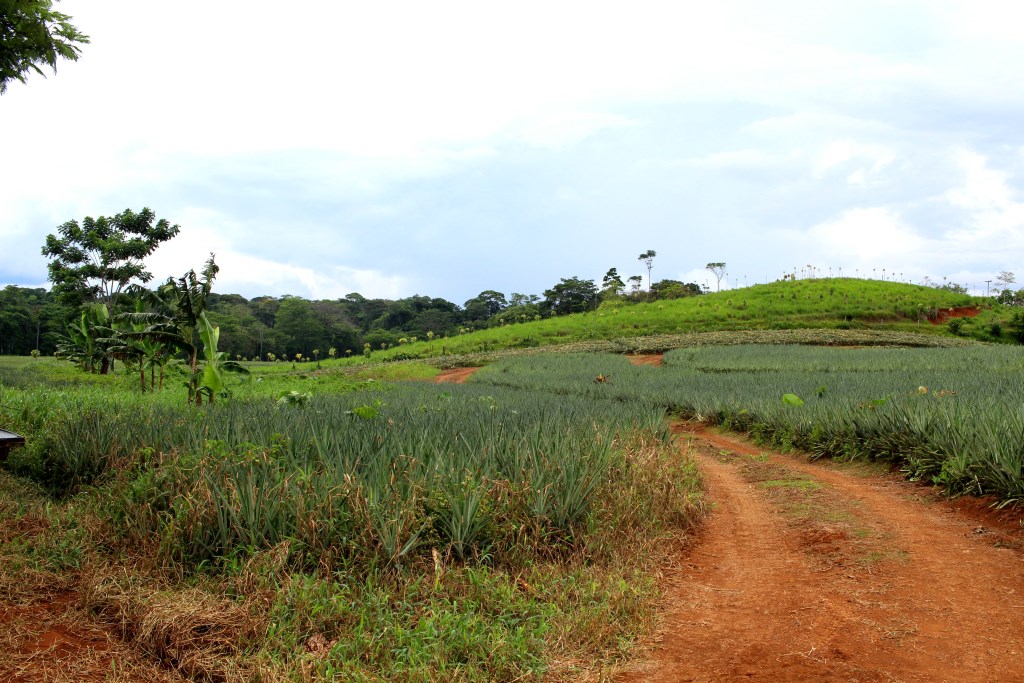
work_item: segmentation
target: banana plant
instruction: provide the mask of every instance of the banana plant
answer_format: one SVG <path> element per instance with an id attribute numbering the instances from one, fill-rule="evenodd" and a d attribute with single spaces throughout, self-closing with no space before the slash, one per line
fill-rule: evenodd
<path id="1" fill-rule="evenodd" d="M 110 359 L 105 341 L 111 337 L 110 316 L 106 304 L 95 304 L 81 310 L 79 318 L 68 325 L 68 335 L 58 343 L 57 355 L 79 364 L 82 369 L 91 373 L 96 371 L 96 363 L 100 362 L 100 374 L 106 374 L 109 369 Z"/>
<path id="2" fill-rule="evenodd" d="M 147 300 L 157 311 L 149 313 L 133 313 L 125 317 L 129 322 L 146 324 L 142 331 L 127 333 L 127 336 L 162 344 L 168 348 L 186 354 L 188 361 L 188 379 L 189 402 L 202 403 L 202 397 L 209 394 L 201 390 L 201 378 L 205 372 L 199 366 L 200 347 L 199 330 L 215 277 L 219 270 L 212 254 L 199 275 L 193 269 L 178 279 L 170 278 L 154 292 L 147 294 Z"/>
<path id="3" fill-rule="evenodd" d="M 249 374 L 248 370 L 237 362 L 230 360 L 227 352 L 218 351 L 220 328 L 212 324 L 204 312 L 199 315 L 199 333 L 203 346 L 203 363 L 201 375 L 197 388 L 197 403 L 201 401 L 201 396 L 206 395 L 212 404 L 218 396 L 225 397 L 229 395 L 224 379 L 224 373 L 230 372 L 244 374 Z"/>
<path id="4" fill-rule="evenodd" d="M 119 328 L 113 342 L 112 350 L 127 361 L 138 363 L 141 390 L 144 394 L 147 390 L 146 379 L 146 372 L 149 372 L 149 390 L 154 393 L 157 388 L 156 372 L 159 368 L 160 376 L 159 388 L 163 388 L 164 369 L 171 357 L 172 348 L 154 335 L 146 334 L 158 323 L 168 324 L 168 317 L 158 312 L 145 312 L 146 304 L 160 303 L 150 291 L 142 290 L 136 292 L 135 312 L 120 314 L 114 318 L 115 323 Z"/>

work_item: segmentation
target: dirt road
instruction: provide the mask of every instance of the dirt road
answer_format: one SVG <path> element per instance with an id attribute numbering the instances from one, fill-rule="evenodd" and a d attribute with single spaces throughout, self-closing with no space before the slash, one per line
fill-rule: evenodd
<path id="1" fill-rule="evenodd" d="M 952 505 L 928 499 L 929 490 L 880 473 L 811 463 L 794 457 L 765 453 L 738 439 L 700 430 L 683 436 L 691 442 L 704 471 L 714 506 L 701 537 L 672 578 L 664 622 L 649 660 L 634 663 L 617 681 L 1024 681 L 1024 563 L 1019 519 L 995 515 L 976 505 Z"/>

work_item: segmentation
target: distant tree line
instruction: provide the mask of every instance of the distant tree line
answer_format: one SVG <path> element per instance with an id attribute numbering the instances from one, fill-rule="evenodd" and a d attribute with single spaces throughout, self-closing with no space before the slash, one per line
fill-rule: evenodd
<path id="1" fill-rule="evenodd" d="M 50 355 L 55 351 L 58 338 L 66 332 L 67 322 L 74 313 L 74 309 L 61 303 L 54 294 L 44 288 L 26 288 L 9 285 L 0 291 L 0 354 L 28 355 L 37 348 L 41 354 Z"/>
<path id="2" fill-rule="evenodd" d="M 612 284 L 599 290 L 594 281 L 574 277 L 564 278 L 540 295 L 485 290 L 460 305 L 442 298 L 417 295 L 395 300 L 365 297 L 355 292 L 335 300 L 310 300 L 295 296 L 261 296 L 249 299 L 237 294 L 209 293 L 205 308 L 211 322 L 220 327 L 220 350 L 229 352 L 232 357 L 294 359 L 298 353 L 304 358 L 327 358 L 331 348 L 338 357 L 362 353 L 365 343 L 373 349 L 398 345 L 403 340 L 441 338 L 489 327 L 523 323 L 548 317 L 593 310 L 600 304 L 646 302 L 649 293 Z M 77 317 L 80 307 L 62 299 L 60 293 L 40 288 L 24 288 L 11 285 L 0 291 L 0 354 L 29 355 L 35 348 L 43 355 L 52 355 L 68 332 L 68 324 Z M 701 294 L 699 285 L 664 279 L 651 285 L 650 294 L 654 301 Z M 111 316 L 137 309 L 142 287 L 120 294 L 116 305 L 111 304 Z"/>
<path id="3" fill-rule="evenodd" d="M 221 347 L 236 356 L 251 358 L 326 358 L 332 349 L 337 357 L 362 353 L 367 343 L 372 350 L 394 346 L 408 341 L 447 337 L 489 327 L 522 323 L 553 316 L 587 311 L 614 297 L 607 294 L 603 297 L 594 282 L 574 276 L 562 279 L 541 295 L 516 293 L 509 295 L 493 290 L 485 290 L 460 305 L 442 298 L 417 295 L 395 300 L 365 297 L 355 292 L 335 300 L 310 300 L 295 296 L 261 296 L 248 300 L 237 294 L 211 294 L 208 304 L 209 317 L 221 330 Z M 655 299 L 678 298 L 702 293 L 698 285 L 665 280 L 652 285 L 651 296 Z M 613 296 L 621 302 L 646 301 L 647 294 L 621 292 Z"/>

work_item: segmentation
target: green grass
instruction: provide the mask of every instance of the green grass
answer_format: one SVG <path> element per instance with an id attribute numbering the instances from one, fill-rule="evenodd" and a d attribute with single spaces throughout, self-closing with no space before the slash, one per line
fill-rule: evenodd
<path id="1" fill-rule="evenodd" d="M 869 329 L 937 334 L 949 334 L 946 326 L 934 326 L 926 320 L 939 309 L 980 304 L 981 300 L 969 296 L 917 285 L 846 278 L 771 283 L 695 297 L 649 303 L 602 305 L 597 311 L 481 330 L 457 336 L 373 351 L 372 359 L 423 358 L 562 344 L 584 340 L 610 340 L 653 335 L 670 335 L 729 330 L 836 329 Z"/>
<path id="2" fill-rule="evenodd" d="M 788 488 L 811 489 L 816 489 L 821 488 L 821 484 L 815 480 L 809 479 L 794 478 L 792 479 L 784 479 L 760 481 L 758 485 L 765 488 Z"/>

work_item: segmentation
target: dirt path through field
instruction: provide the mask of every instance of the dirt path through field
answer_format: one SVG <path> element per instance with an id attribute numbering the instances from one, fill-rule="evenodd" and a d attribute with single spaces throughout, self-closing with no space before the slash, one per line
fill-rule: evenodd
<path id="1" fill-rule="evenodd" d="M 633 664 L 617 681 L 1024 681 L 1024 563 L 1019 520 L 927 500 L 928 490 L 882 474 L 814 464 L 794 457 L 765 453 L 741 440 L 701 429 L 685 435 L 693 443 L 715 505 L 700 539 L 672 578 L 665 620 L 650 660 Z"/>
<path id="2" fill-rule="evenodd" d="M 481 368 L 477 367 L 460 367 L 441 371 L 434 379 L 434 383 L 463 383 L 474 373 Z"/>

